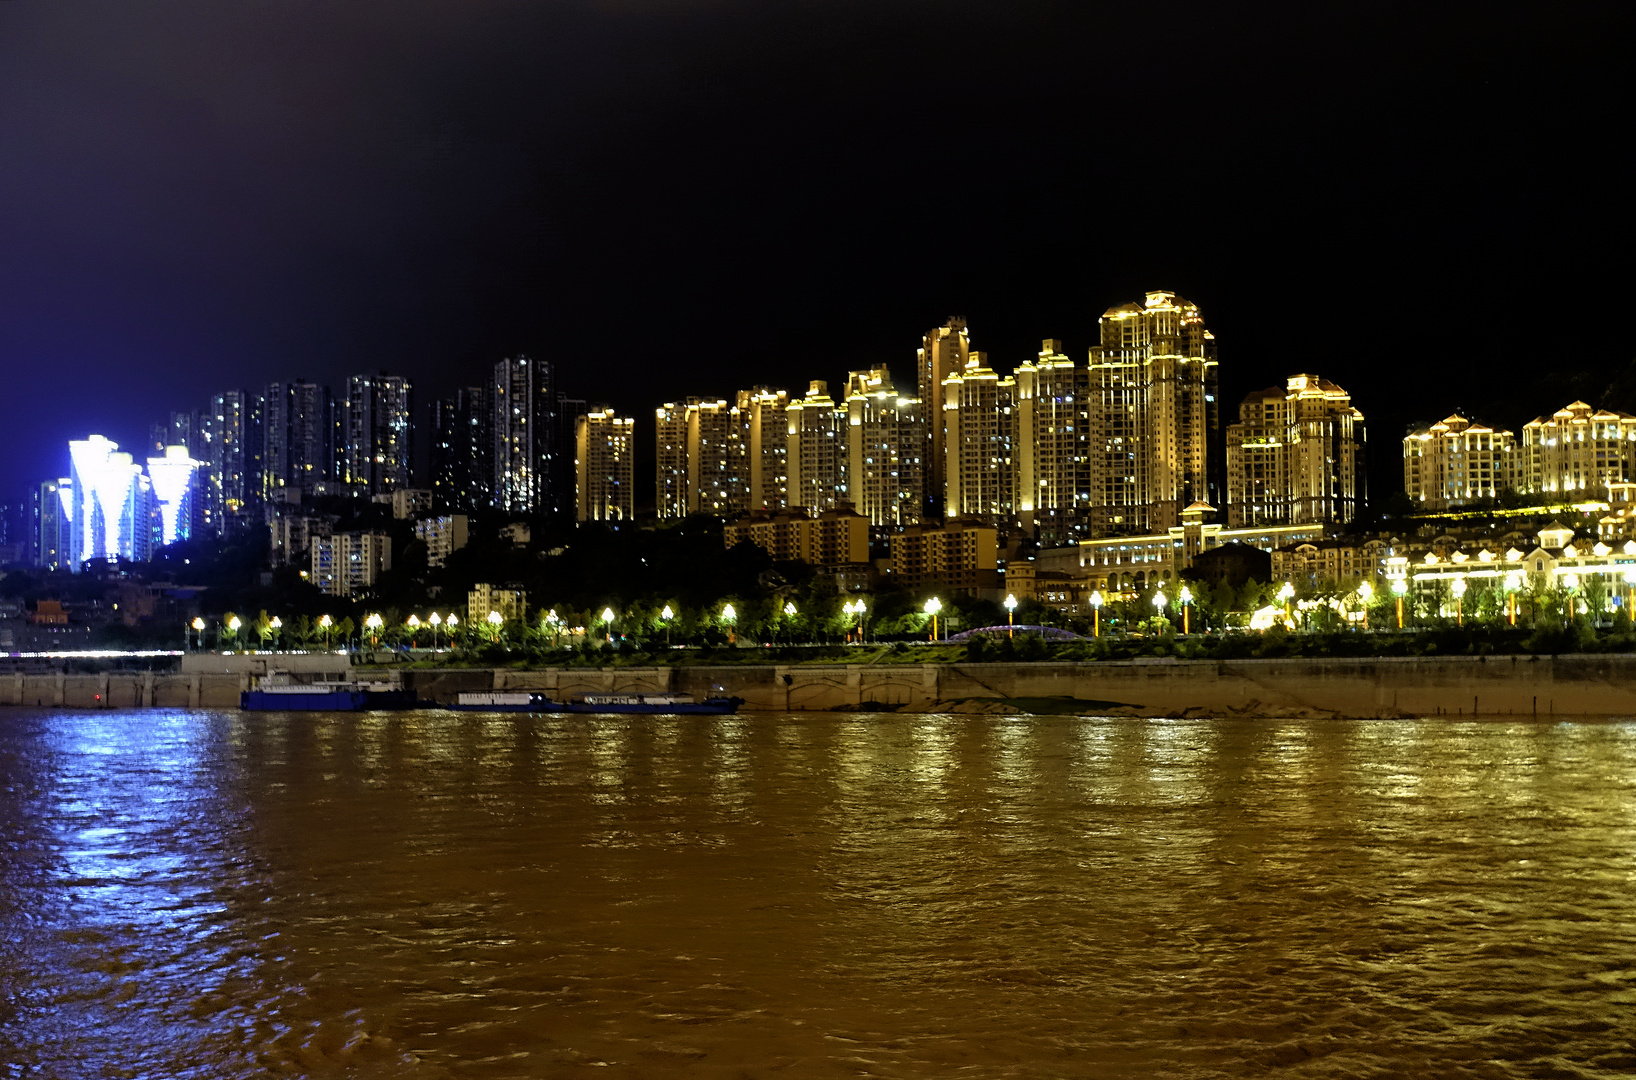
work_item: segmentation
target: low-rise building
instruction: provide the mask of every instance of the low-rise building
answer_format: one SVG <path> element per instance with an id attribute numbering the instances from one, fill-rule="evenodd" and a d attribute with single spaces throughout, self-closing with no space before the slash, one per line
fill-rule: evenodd
<path id="1" fill-rule="evenodd" d="M 331 596 L 349 596 L 373 587 L 381 574 L 390 569 L 393 561 L 390 536 L 374 533 L 343 533 L 313 538 L 310 545 L 311 568 L 308 579 L 322 591 Z"/>
<path id="2" fill-rule="evenodd" d="M 968 596 L 983 591 L 997 591 L 1000 583 L 998 564 L 998 530 L 992 525 L 960 522 L 943 525 L 915 525 L 890 536 L 890 570 L 892 579 L 910 591 L 937 585 Z"/>
<path id="3" fill-rule="evenodd" d="M 1156 583 L 1170 583 L 1191 565 L 1199 553 L 1230 543 L 1243 543 L 1269 552 L 1295 542 L 1322 540 L 1326 528 L 1320 523 L 1257 526 L 1233 529 L 1204 521 L 1204 516 L 1215 511 L 1209 504 L 1193 503 L 1182 512 L 1183 523 L 1160 534 L 1088 540 L 1079 543 L 1080 575 L 1093 581 L 1093 587 L 1105 592 L 1139 592 Z"/>
<path id="4" fill-rule="evenodd" d="M 490 612 L 498 612 L 506 621 L 522 621 L 526 612 L 526 591 L 518 589 L 500 589 L 486 583 L 478 583 L 468 594 L 467 623 L 468 627 L 475 627 L 487 622 Z"/>
<path id="5" fill-rule="evenodd" d="M 776 561 L 803 561 L 815 566 L 836 569 L 869 563 L 869 520 L 848 507 L 841 507 L 809 517 L 800 510 L 772 513 L 758 512 L 724 525 L 724 542 L 729 548 L 745 540 L 760 547 Z"/>
<path id="6" fill-rule="evenodd" d="M 454 514 L 433 518 L 424 518 L 416 522 L 416 537 L 426 545 L 428 567 L 443 567 L 451 553 L 467 545 L 469 521 L 466 515 Z"/>
<path id="7" fill-rule="evenodd" d="M 1385 560 L 1393 554 L 1392 544 L 1385 539 L 1342 538 L 1305 541 L 1284 546 L 1271 551 L 1271 580 L 1308 583 L 1333 582 L 1346 589 L 1366 580 L 1378 588 L 1384 579 Z"/>
<path id="8" fill-rule="evenodd" d="M 1524 458 L 1518 451 L 1512 431 L 1498 430 L 1454 414 L 1437 423 L 1410 433 L 1403 441 L 1404 490 L 1412 502 L 1427 510 L 1441 510 L 1493 499 L 1518 487 Z"/>

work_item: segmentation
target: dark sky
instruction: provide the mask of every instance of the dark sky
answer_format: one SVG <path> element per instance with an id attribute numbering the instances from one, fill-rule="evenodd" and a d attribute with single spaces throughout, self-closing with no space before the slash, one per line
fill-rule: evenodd
<path id="1" fill-rule="evenodd" d="M 1056 4 L 894 2 L 245 2 L 5 0 L 0 18 L 0 495 L 65 469 L 64 441 L 93 431 L 139 443 L 149 421 L 227 387 L 386 368 L 416 378 L 422 406 L 517 349 L 551 357 L 567 389 L 645 415 L 663 398 L 810 379 L 886 361 L 907 381 L 918 336 L 956 311 L 1003 369 L 1057 336 L 1081 359 L 1103 309 L 1163 286 L 1198 302 L 1218 337 L 1228 412 L 1244 392 L 1306 370 L 1340 381 L 1370 418 L 1379 476 L 1392 477 L 1404 419 L 1441 417 L 1479 384 L 1570 364 L 1631 360 L 1630 33 L 1618 9 L 1585 6 Z"/>

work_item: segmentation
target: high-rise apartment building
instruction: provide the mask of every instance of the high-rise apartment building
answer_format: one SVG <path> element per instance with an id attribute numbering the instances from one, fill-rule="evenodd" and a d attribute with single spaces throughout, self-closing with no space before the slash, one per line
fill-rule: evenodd
<path id="1" fill-rule="evenodd" d="M 731 517 L 746 512 L 748 504 L 747 464 L 739 409 L 724 399 L 690 398 L 686 402 L 684 417 L 686 473 L 685 501 L 686 512 Z"/>
<path id="2" fill-rule="evenodd" d="M 1493 428 L 1454 414 L 1433 425 L 1410 432 L 1403 440 L 1404 490 L 1411 501 L 1427 510 L 1440 510 L 1495 499 L 1505 492 L 1521 486 L 1524 458 L 1519 452 L 1513 432 Z"/>
<path id="3" fill-rule="evenodd" d="M 493 506 L 494 460 L 495 452 L 493 392 L 489 385 L 459 388 L 453 396 L 434 402 L 430 453 L 431 481 L 435 504 L 441 509 L 467 511 Z"/>
<path id="4" fill-rule="evenodd" d="M 1015 515 L 1016 445 L 1018 433 L 1015 400 L 1016 382 L 1012 376 L 1002 377 L 988 365 L 985 352 L 971 351 L 964 369 L 947 377 L 942 385 L 945 493 L 943 503 L 946 520 L 971 519 L 995 525 L 1009 524 Z"/>
<path id="5" fill-rule="evenodd" d="M 554 517 L 572 518 L 576 510 L 576 431 L 578 418 L 588 414 L 587 400 L 571 397 L 559 392 L 556 397 L 552 422 L 550 476 L 546 512 Z"/>
<path id="6" fill-rule="evenodd" d="M 405 378 L 382 373 L 375 375 L 355 375 L 349 379 L 343 408 L 345 431 L 342 474 L 338 478 L 355 497 L 365 497 L 411 486 L 413 454 L 413 397 L 411 381 Z"/>
<path id="7" fill-rule="evenodd" d="M 922 400 L 898 394 L 886 366 L 849 373 L 845 403 L 847 421 L 845 478 L 847 491 L 856 511 L 869 520 L 871 528 L 879 533 L 921 522 L 924 505 L 925 455 L 927 451 L 926 418 Z"/>
<path id="8" fill-rule="evenodd" d="M 790 507 L 800 507 L 812 515 L 835 508 L 838 502 L 848 501 L 844 479 L 846 416 L 845 409 L 838 410 L 824 380 L 812 380 L 806 397 L 789 403 L 786 409 L 788 428 L 787 468 L 788 474 L 787 500 Z"/>
<path id="9" fill-rule="evenodd" d="M 152 542 L 151 515 L 151 483 L 131 454 L 118 451 L 118 444 L 96 434 L 69 443 L 71 468 L 70 497 L 67 503 L 69 523 L 65 561 L 69 568 L 77 572 L 85 561 L 125 559 L 141 561 L 149 557 Z"/>
<path id="10" fill-rule="evenodd" d="M 1352 520 L 1363 498 L 1365 419 L 1351 404 L 1347 392 L 1329 380 L 1309 375 L 1295 375 L 1285 385 L 1251 393 L 1241 404 L 1239 422 L 1228 426 L 1225 442 L 1227 515 L 1229 528 L 1240 528 L 1263 525 L 1342 524 Z"/>
<path id="11" fill-rule="evenodd" d="M 41 482 L 35 494 L 32 509 L 32 521 L 34 529 L 33 552 L 33 565 L 47 569 L 67 568 L 70 564 L 73 489 L 70 477 Z"/>
<path id="12" fill-rule="evenodd" d="M 656 409 L 656 512 L 659 520 L 681 520 L 690 512 L 689 488 L 688 411 L 698 399 L 690 398 L 683 403 L 669 402 Z"/>
<path id="13" fill-rule="evenodd" d="M 368 533 L 343 533 L 324 536 L 316 535 L 310 537 L 310 562 L 309 581 L 325 593 L 332 596 L 349 596 L 372 588 L 382 573 L 392 568 L 391 538 L 386 534 Z"/>
<path id="14" fill-rule="evenodd" d="M 203 463 L 189 456 L 185 446 L 167 446 L 162 454 L 148 457 L 147 470 L 151 485 L 151 542 L 153 546 L 171 545 L 192 538 L 195 520 L 194 505 L 198 497 L 198 479 Z"/>
<path id="15" fill-rule="evenodd" d="M 775 511 L 789 505 L 788 474 L 789 423 L 787 413 L 791 401 L 786 390 L 759 386 L 736 394 L 748 473 L 748 504 L 751 511 Z"/>
<path id="16" fill-rule="evenodd" d="M 1046 545 L 1066 544 L 1079 537 L 1089 505 L 1086 369 L 1076 367 L 1070 358 L 1062 353 L 1060 340 L 1046 339 L 1036 360 L 1022 364 L 1014 372 L 1017 419 L 1015 511 L 1023 527 Z"/>
<path id="17" fill-rule="evenodd" d="M 578 521 L 630 521 L 634 515 L 633 493 L 634 418 L 617 417 L 611 407 L 603 406 L 591 410 L 576 420 L 576 516 Z"/>
<path id="18" fill-rule="evenodd" d="M 494 506 L 511 513 L 532 514 L 549 512 L 551 498 L 553 413 L 556 399 L 553 371 L 550 362 L 520 355 L 497 362 L 493 372 Z"/>
<path id="19" fill-rule="evenodd" d="M 250 394 L 243 390 L 231 390 L 214 395 L 201 425 L 205 452 L 203 458 L 207 466 L 202 510 L 206 528 L 217 533 L 236 531 L 253 523 L 259 488 L 260 439 L 257 409 Z"/>
<path id="20" fill-rule="evenodd" d="M 1560 501 L 1609 498 L 1611 485 L 1636 479 L 1636 415 L 1593 407 L 1582 401 L 1575 401 L 1550 415 L 1537 417 L 1523 426 L 1521 443 L 1522 471 L 1518 486 L 1523 493 L 1543 497 L 1558 497 Z"/>
<path id="21" fill-rule="evenodd" d="M 1210 498 L 1210 442 L 1218 428 L 1216 345 L 1197 307 L 1169 291 L 1147 292 L 1144 302 L 1110 308 L 1099 321 L 1100 343 L 1090 349 L 1088 380 L 1089 407 L 1090 527 L 1094 536 L 1135 535 L 1179 525 L 1182 508 Z"/>
<path id="22" fill-rule="evenodd" d="M 944 405 L 944 384 L 950 376 L 964 373 L 970 354 L 969 332 L 965 318 L 954 316 L 942 327 L 932 330 L 925 336 L 917 355 L 917 383 L 920 398 L 927 406 L 928 450 L 926 456 L 925 494 L 928 513 L 934 517 L 942 515 L 947 484 L 946 473 L 946 424 L 942 414 Z"/>

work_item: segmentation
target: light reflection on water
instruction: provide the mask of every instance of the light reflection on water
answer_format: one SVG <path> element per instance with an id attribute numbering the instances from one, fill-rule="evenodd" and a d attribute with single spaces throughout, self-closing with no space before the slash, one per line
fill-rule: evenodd
<path id="1" fill-rule="evenodd" d="M 73 713 L 3 710 L 0 729 L 0 1078 L 335 1076 L 1020 1076 L 1624 1076 L 1636 1071 L 1636 725 L 1409 722 L 1155 721 L 979 716 L 530 717 L 435 713 L 347 716 L 187 712 Z"/>

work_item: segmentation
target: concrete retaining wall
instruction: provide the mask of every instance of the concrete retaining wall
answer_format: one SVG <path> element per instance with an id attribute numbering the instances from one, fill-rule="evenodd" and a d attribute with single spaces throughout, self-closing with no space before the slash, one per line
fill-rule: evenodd
<path id="1" fill-rule="evenodd" d="M 1236 661 L 1144 661 L 1092 663 L 757 666 L 654 668 L 453 669 L 404 672 L 405 683 L 424 698 L 448 703 L 464 690 L 536 689 L 561 697 L 590 692 L 687 692 L 699 697 L 726 694 L 744 698 L 747 710 L 1005 711 L 1016 707 L 1144 717 L 1175 716 L 1636 716 L 1636 656 L 1597 656 Z M 82 708 L 233 707 L 250 682 L 249 673 L 129 673 L 0 675 L 0 704 Z"/>

